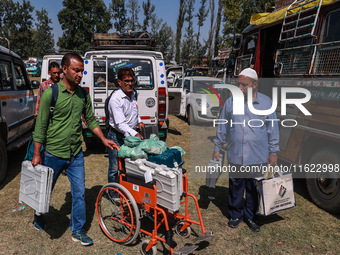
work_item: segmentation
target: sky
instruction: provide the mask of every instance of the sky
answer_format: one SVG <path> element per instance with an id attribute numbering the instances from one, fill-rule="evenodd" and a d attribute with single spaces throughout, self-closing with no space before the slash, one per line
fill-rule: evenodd
<path id="1" fill-rule="evenodd" d="M 33 16 L 35 16 L 35 11 L 43 8 L 47 10 L 49 17 L 52 21 L 52 25 L 55 42 L 57 44 L 58 38 L 62 36 L 62 31 L 61 26 L 58 20 L 57 14 L 63 7 L 62 0 L 30 0 L 31 5 L 35 8 Z M 176 23 L 178 15 L 179 9 L 179 0 L 152 0 L 151 4 L 155 5 L 155 12 L 158 18 L 162 18 L 165 23 L 166 21 L 168 25 L 172 27 L 175 34 L 176 32 Z M 206 20 L 204 25 L 201 29 L 201 40 L 203 39 L 207 40 L 209 31 L 210 23 L 210 13 Z M 141 24 L 144 18 L 142 6 L 143 1 L 146 2 L 146 0 L 138 0 L 140 5 L 139 22 Z M 197 13 L 200 6 L 200 0 L 195 0 L 194 12 Z M 197 31 L 197 19 L 195 16 L 194 21 L 194 27 L 196 33 Z M 108 8 L 112 0 L 103 0 Z M 217 11 L 218 5 L 217 1 L 215 1 L 215 12 Z M 115 32 L 113 28 L 108 32 Z M 18 2 L 22 3 L 22 0 L 18 0 Z M 206 5 L 208 9 L 208 0 Z M 184 26 L 186 27 L 187 23 L 185 22 Z M 185 33 L 183 28 L 182 34 Z M 127 1 L 124 2 L 127 3 Z"/>

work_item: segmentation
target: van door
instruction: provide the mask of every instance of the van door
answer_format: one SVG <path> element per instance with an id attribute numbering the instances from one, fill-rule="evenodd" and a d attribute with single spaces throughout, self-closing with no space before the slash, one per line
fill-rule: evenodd
<path id="1" fill-rule="evenodd" d="M 23 100 L 20 95 L 19 92 L 15 91 L 13 76 L 13 72 L 12 65 L 10 59 L 6 57 L 6 59 L 0 59 L 0 75 L 1 79 L 0 94 L 0 107 L 1 119 L 7 124 L 7 128 L 8 132 L 7 137 L 14 138 L 11 140 L 14 140 L 18 134 L 19 130 L 20 122 L 19 124 L 20 116 L 18 113 L 19 105 L 19 100 Z"/>
<path id="2" fill-rule="evenodd" d="M 183 86 L 182 81 L 180 78 L 183 77 L 184 73 L 184 67 L 180 66 L 176 67 L 174 67 L 168 68 L 166 72 L 167 80 L 168 91 L 169 105 L 169 114 L 179 115 L 184 116 L 185 110 L 185 105 L 183 109 L 183 103 L 185 100 L 185 94 L 183 90 Z"/>
<path id="3" fill-rule="evenodd" d="M 18 96 L 17 106 L 16 110 L 19 121 L 18 126 L 19 124 L 19 134 L 23 134 L 33 128 L 34 122 L 34 118 L 36 98 L 34 96 L 33 92 L 30 87 L 29 81 L 24 73 L 26 68 L 21 64 L 14 62 L 15 84 L 15 89 Z"/>
<path id="4" fill-rule="evenodd" d="M 118 72 L 119 68 L 130 67 L 134 71 L 135 75 L 135 83 L 134 87 L 138 94 L 138 100 L 137 100 L 139 115 L 142 121 L 146 125 L 158 125 L 158 87 L 161 82 L 158 79 L 156 71 L 157 69 L 156 65 L 156 61 L 151 57 L 146 57 L 138 55 L 121 56 L 117 55 L 118 56 L 108 56 L 107 65 L 107 82 L 109 90 L 114 90 L 119 88 L 118 81 Z"/>

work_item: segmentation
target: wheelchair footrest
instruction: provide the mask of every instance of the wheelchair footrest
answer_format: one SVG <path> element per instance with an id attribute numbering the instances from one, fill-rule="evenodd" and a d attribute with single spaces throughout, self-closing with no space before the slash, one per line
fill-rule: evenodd
<path id="1" fill-rule="evenodd" d="M 173 251 L 173 254 L 176 255 L 188 255 L 192 253 L 194 251 L 199 247 L 198 245 L 190 244 L 186 244 L 185 246 L 180 249 L 176 251 Z"/>
<path id="2" fill-rule="evenodd" d="M 213 237 L 213 232 L 211 231 L 206 231 L 204 235 L 198 237 L 192 240 L 192 242 L 196 242 L 195 243 L 204 241 Z"/>

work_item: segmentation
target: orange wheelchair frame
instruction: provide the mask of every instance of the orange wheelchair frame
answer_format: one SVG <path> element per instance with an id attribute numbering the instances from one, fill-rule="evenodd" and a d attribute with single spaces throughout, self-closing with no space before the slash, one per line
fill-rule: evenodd
<path id="1" fill-rule="evenodd" d="M 214 234 L 210 231 L 206 231 L 203 222 L 197 199 L 194 195 L 188 193 L 188 179 L 186 173 L 183 173 L 183 192 L 181 198 L 185 200 L 179 203 L 186 206 L 184 215 L 177 212 L 170 212 L 167 208 L 157 205 L 157 189 L 155 181 L 145 184 L 144 177 L 132 176 L 123 172 L 121 158 L 119 158 L 119 183 L 108 183 L 99 192 L 96 203 L 96 211 L 99 223 L 102 230 L 111 240 L 124 245 L 128 245 L 135 241 L 140 232 L 151 237 L 151 240 L 145 240 L 141 242 L 140 248 L 141 254 L 155 255 L 157 251 L 156 245 L 158 241 L 166 243 L 170 248 L 171 254 L 180 255 L 189 254 L 200 246 L 193 244 L 187 245 L 176 251 L 173 251 L 177 244 L 172 238 L 173 234 L 168 218 L 172 218 L 178 221 L 174 226 L 176 234 L 183 237 L 189 237 L 191 233 L 190 224 L 200 225 L 203 236 L 197 237 L 191 241 L 198 243 L 211 238 Z M 148 214 L 149 216 L 153 214 L 153 230 L 149 231 L 142 229 L 140 219 Z M 192 220 L 189 212 L 188 201 L 189 196 L 194 200 L 196 207 L 199 221 Z M 164 223 L 166 233 L 164 238 L 159 236 L 158 231 Z M 142 217 L 139 213 L 142 212 Z M 114 147 L 118 150 L 120 148 Z M 148 194 L 147 198 L 145 194 Z"/>

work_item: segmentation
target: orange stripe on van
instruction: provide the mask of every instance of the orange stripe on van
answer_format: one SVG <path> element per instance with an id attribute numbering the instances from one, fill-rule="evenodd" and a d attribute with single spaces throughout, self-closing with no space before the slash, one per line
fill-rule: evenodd
<path id="1" fill-rule="evenodd" d="M 33 96 L 35 94 L 31 93 L 26 93 L 24 94 L 14 95 L 0 96 L 0 100 L 13 99 L 17 98 L 21 98 L 29 96 Z"/>

